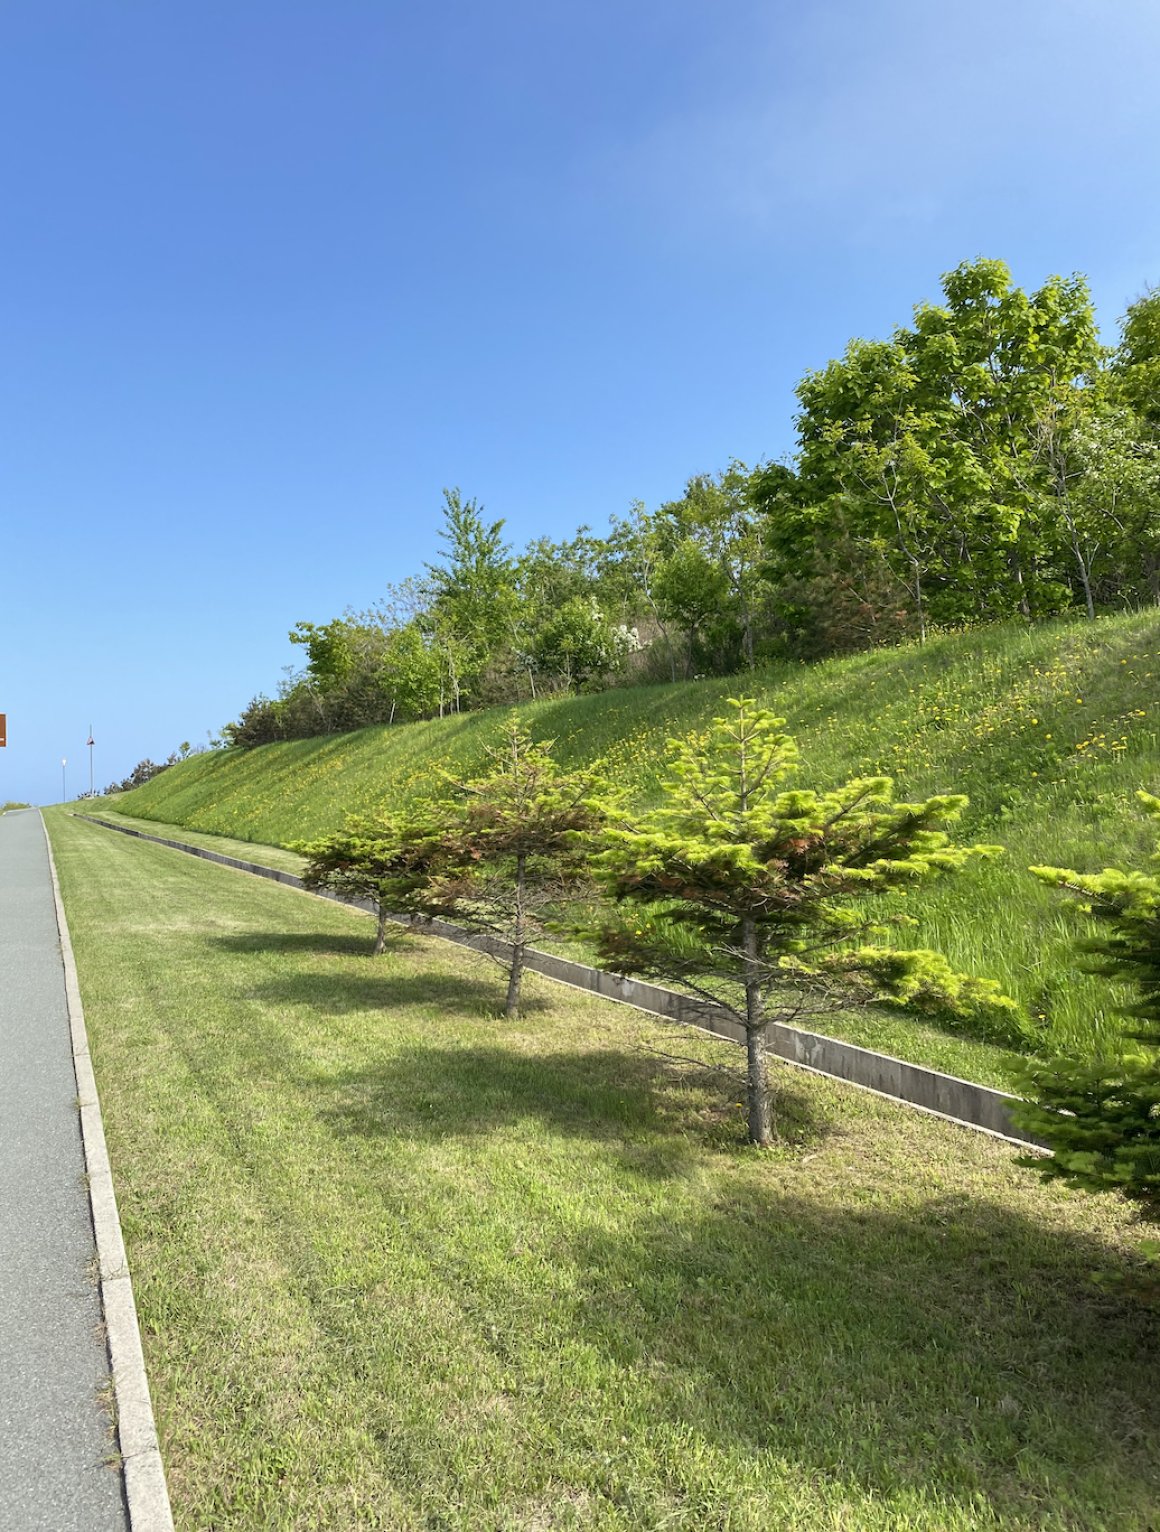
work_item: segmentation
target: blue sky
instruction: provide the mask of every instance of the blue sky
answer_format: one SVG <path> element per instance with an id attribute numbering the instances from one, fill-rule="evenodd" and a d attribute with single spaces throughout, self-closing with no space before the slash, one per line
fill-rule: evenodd
<path id="1" fill-rule="evenodd" d="M 689 474 L 791 452 L 794 382 L 858 335 L 886 334 L 960 260 L 1001 256 L 1029 286 L 1053 272 L 1087 272 L 1109 340 L 1125 304 L 1160 277 L 1160 7 L 1151 0 L 978 0 L 956 8 L 923 0 L 826 0 L 808 5 L 736 0 L 448 0 L 436 7 L 365 0 L 39 1 L 0 8 L 0 524 L 6 556 L 0 606 L 0 710 L 9 714 L 9 748 L 0 754 L 0 797 L 53 801 L 68 757 L 70 793 L 88 785 L 86 731 L 94 724 L 97 786 L 221 726 L 294 660 L 287 629 L 371 601 L 434 554 L 443 485 L 477 496 L 518 542 L 676 495 Z"/>

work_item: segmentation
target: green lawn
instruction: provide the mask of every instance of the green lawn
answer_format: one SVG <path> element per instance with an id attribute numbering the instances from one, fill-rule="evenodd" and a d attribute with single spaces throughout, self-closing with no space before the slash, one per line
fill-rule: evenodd
<path id="1" fill-rule="evenodd" d="M 972 1081 L 1019 1093 L 1026 1077 L 1028 1061 L 1027 1053 L 1010 1047 L 951 1034 L 903 1013 L 889 1012 L 879 1007 L 835 1012 L 818 1025 L 828 1034 Z M 100 805 L 92 810 L 107 821 L 285 871 L 300 873 L 306 859 L 287 850 L 128 816 Z M 580 941 L 545 938 L 540 945 L 579 961 L 595 962 L 595 954 Z"/>
<path id="2" fill-rule="evenodd" d="M 73 813 L 91 814 L 110 823 L 141 831 L 148 835 L 171 839 L 246 861 L 299 875 L 306 863 L 303 857 L 282 847 L 240 840 L 224 835 L 192 829 L 178 824 L 170 824 L 127 815 L 110 806 L 116 800 L 101 800 L 88 803 L 81 802 L 71 805 Z"/>
<path id="3" fill-rule="evenodd" d="M 738 690 L 750 688 L 787 720 L 803 749 L 799 781 L 828 785 L 858 773 L 886 771 L 907 795 L 963 790 L 972 797 L 963 835 L 1006 845 L 1003 861 L 976 866 L 909 904 L 922 919 L 912 941 L 937 947 L 961 970 L 996 979 L 1025 1006 L 1024 1047 L 1085 1053 L 1118 1051 L 1123 1033 L 1105 986 L 1076 974 L 1072 961 L 1073 916 L 1025 870 L 1032 862 L 1091 867 L 1146 858 L 1151 845 L 1134 803 L 1138 787 L 1160 792 L 1160 612 L 1117 617 L 982 629 L 818 665 L 775 665 L 751 677 L 616 690 L 593 696 L 551 700 L 521 708 L 534 734 L 557 739 L 557 754 L 566 766 L 605 756 L 615 776 L 647 803 L 655 799 L 666 737 L 706 724 Z M 193 758 L 117 801 L 126 813 L 277 845 L 337 828 L 346 810 L 363 811 L 432 790 L 440 765 L 460 774 L 475 772 L 507 713 L 492 712 Z"/>
<path id="4" fill-rule="evenodd" d="M 365 916 L 51 812 L 49 820 L 71 926 L 169 1479 L 179 1528 L 506 1529 L 726 1529 L 730 1532 L 1003 1528 L 1142 1532 L 1160 1508 L 1159 1321 L 1087 1277 L 1122 1262 L 1137 1232 L 1120 1202 L 1041 1186 L 1003 1144 L 787 1068 L 778 1079 L 783 1147 L 767 1156 L 741 1146 L 739 1081 L 675 1065 L 657 1050 L 733 1065 L 736 1049 L 532 978 L 530 1013 L 516 1026 L 497 1021 L 497 971 L 477 955 L 407 934 L 384 960 L 369 959 Z"/>

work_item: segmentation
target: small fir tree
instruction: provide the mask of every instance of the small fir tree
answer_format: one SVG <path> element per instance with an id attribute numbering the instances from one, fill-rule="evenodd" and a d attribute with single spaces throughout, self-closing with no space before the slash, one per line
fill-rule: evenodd
<path id="1" fill-rule="evenodd" d="M 518 1014 L 527 947 L 566 900 L 574 899 L 590 884 L 588 846 L 605 818 L 601 802 L 608 792 L 598 767 L 584 773 L 562 772 L 552 755 L 552 742 L 535 743 L 517 721 L 511 722 L 500 745 L 488 751 L 489 769 L 478 779 L 452 783 L 450 801 L 433 807 L 442 821 L 436 858 L 438 874 L 424 893 L 426 911 L 440 914 L 473 932 L 497 936 L 507 945 L 500 960 L 508 976 L 504 1015 L 510 1019 Z"/>
<path id="2" fill-rule="evenodd" d="M 1119 1059 L 1079 1060 L 1060 1058 L 1035 1067 L 1029 1076 L 1035 1099 L 1019 1109 L 1020 1120 L 1054 1151 L 1050 1159 L 1025 1161 L 1045 1175 L 1088 1190 L 1117 1189 L 1137 1202 L 1151 1219 L 1160 1218 L 1160 873 L 1112 869 L 1089 875 L 1054 867 L 1032 867 L 1031 872 L 1042 881 L 1067 893 L 1101 930 L 1078 941 L 1084 969 L 1127 986 L 1134 1000 L 1122 1010 L 1135 1023 L 1128 1035 L 1141 1046 Z M 1160 798 L 1141 792 L 1138 796 L 1145 812 L 1160 823 Z M 1160 861 L 1160 845 L 1153 860 Z"/>
<path id="3" fill-rule="evenodd" d="M 744 1027 L 747 1043 L 748 1125 L 751 1142 L 768 1146 L 774 1135 L 766 1067 L 769 1027 L 875 999 L 930 1002 L 933 996 L 958 1009 L 1015 1007 L 988 981 L 962 979 L 935 953 L 856 944 L 884 928 L 868 915 L 868 899 L 959 868 L 970 857 L 997 853 L 999 847 L 953 846 L 944 827 L 959 817 L 967 799 L 946 794 L 918 803 L 896 803 L 888 777 L 858 778 L 830 792 L 783 788 L 784 780 L 797 764 L 797 747 L 772 714 L 743 697 L 706 732 L 674 742 L 664 807 L 607 832 L 608 847 L 597 860 L 609 892 L 621 907 L 622 918 L 608 920 L 598 934 L 603 960 L 618 971 L 674 981 L 702 1000 L 726 1010 Z"/>
<path id="4" fill-rule="evenodd" d="M 408 818 L 390 817 L 348 816 L 343 830 L 315 841 L 295 843 L 291 848 L 308 858 L 301 877 L 305 888 L 330 892 L 343 899 L 371 902 L 378 920 L 372 952 L 377 956 L 385 950 L 387 926 L 391 915 L 430 915 L 432 885 L 442 864 L 440 844 L 432 822 L 420 811 L 414 811 Z"/>

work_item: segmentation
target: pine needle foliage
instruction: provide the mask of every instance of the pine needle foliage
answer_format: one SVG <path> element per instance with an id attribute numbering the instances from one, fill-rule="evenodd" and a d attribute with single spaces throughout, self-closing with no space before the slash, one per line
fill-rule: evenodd
<path id="1" fill-rule="evenodd" d="M 596 865 L 619 911 L 597 933 L 602 960 L 613 969 L 677 983 L 707 1003 L 725 1009 L 744 1027 L 747 1041 L 748 1129 L 751 1142 L 768 1146 L 775 1134 L 765 1060 L 770 1027 L 888 996 L 901 1004 L 938 995 L 947 1003 L 962 1002 L 1012 1005 L 983 980 L 961 980 L 938 954 L 865 943 L 907 917 L 879 920 L 869 912 L 870 896 L 908 890 L 1000 848 L 954 845 L 947 830 L 967 804 L 962 795 L 942 794 L 917 803 L 895 802 L 889 777 L 859 777 L 830 792 L 784 786 L 798 763 L 798 747 L 771 712 L 744 696 L 706 730 L 671 743 L 663 806 L 637 819 L 611 826 Z"/>
<path id="2" fill-rule="evenodd" d="M 1068 895 L 1097 931 L 1076 941 L 1082 969 L 1126 986 L 1135 999 L 1121 1009 L 1132 1020 L 1129 1034 L 1140 1046 L 1119 1059 L 1076 1060 L 1063 1057 L 1032 1069 L 1029 1079 L 1036 1099 L 1021 1109 L 1022 1121 L 1052 1147 L 1053 1158 L 1031 1162 L 1042 1174 L 1088 1190 L 1117 1189 L 1140 1204 L 1149 1217 L 1160 1220 L 1160 872 L 1110 868 L 1087 876 L 1071 869 L 1039 866 L 1029 869 L 1038 879 Z M 1160 824 L 1160 799 L 1142 791 L 1137 795 L 1145 813 Z M 1160 862 L 1160 843 L 1153 859 Z"/>
<path id="3" fill-rule="evenodd" d="M 580 897 L 592 886 L 589 869 L 591 839 L 603 826 L 610 791 L 599 765 L 582 772 L 564 772 L 553 757 L 553 741 L 535 742 L 517 719 L 510 720 L 498 745 L 487 750 L 487 767 L 480 776 L 463 782 L 447 777 L 449 795 L 431 810 L 439 819 L 437 863 L 440 874 L 426 895 L 429 909 L 476 933 L 498 937 L 503 944 L 499 958 L 508 976 L 503 1015 L 510 1019 L 518 1014 L 527 946 L 562 914 L 565 904 Z"/>
<path id="4" fill-rule="evenodd" d="M 402 816 L 348 816 L 342 831 L 313 841 L 294 843 L 290 848 L 308 858 L 301 877 L 307 889 L 329 892 L 344 900 L 371 902 L 378 917 L 372 952 L 377 956 L 385 950 L 388 925 L 391 915 L 429 916 L 432 912 L 432 886 L 442 864 L 442 849 L 433 821 L 421 807 Z"/>

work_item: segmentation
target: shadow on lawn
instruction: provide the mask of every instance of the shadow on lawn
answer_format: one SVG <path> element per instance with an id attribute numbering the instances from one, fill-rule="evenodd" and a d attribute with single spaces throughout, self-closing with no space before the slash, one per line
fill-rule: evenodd
<path id="1" fill-rule="evenodd" d="M 973 1193 L 927 1197 L 884 1165 L 879 1204 L 833 1142 L 822 1169 L 802 1165 L 800 1145 L 767 1157 L 720 1154 L 718 1175 L 704 1150 L 714 1132 L 738 1143 L 741 1130 L 728 1081 L 691 1078 L 669 1062 L 628 1050 L 527 1054 L 497 1047 L 419 1047 L 374 1068 L 319 1082 L 320 1111 L 336 1133 L 432 1142 L 492 1133 L 532 1118 L 559 1136 L 603 1141 L 622 1166 L 652 1184 L 696 1170 L 687 1195 L 610 1204 L 610 1220 L 569 1204 L 567 1186 L 531 1215 L 497 1187 L 496 1212 L 505 1230 L 523 1220 L 532 1266 L 466 1260 L 461 1233 L 488 1242 L 478 1183 L 463 1187 L 461 1213 L 446 1209 L 447 1246 L 464 1312 L 476 1315 L 536 1417 L 582 1422 L 587 1406 L 574 1392 L 572 1357 L 594 1350 L 611 1393 L 631 1392 L 635 1428 L 608 1474 L 635 1486 L 655 1480 L 654 1444 L 675 1432 L 696 1459 L 696 1442 L 739 1453 L 747 1475 L 787 1459 L 814 1479 L 879 1499 L 913 1495 L 928 1517 L 979 1527 L 1145 1529 L 1160 1502 L 1160 1397 L 1154 1385 L 1160 1322 L 1130 1301 L 1094 1287 L 1088 1273 L 1123 1261 L 1102 1241 Z M 813 1145 L 842 1127 L 815 1117 L 792 1084 L 779 1093 L 783 1134 Z M 559 1155 L 543 1164 L 546 1185 L 561 1177 Z M 558 1269 L 557 1280 L 544 1281 L 541 1260 Z M 963 1177 L 979 1173 L 968 1152 Z M 635 1195 L 623 1180 L 617 1198 Z"/>
<path id="2" fill-rule="evenodd" d="M 510 1047 L 466 1046 L 460 1048 L 418 1047 L 383 1061 L 372 1068 L 324 1082 L 336 1099 L 321 1112 L 336 1132 L 437 1140 L 489 1135 L 523 1119 L 540 1120 L 558 1134 L 610 1142 L 628 1167 L 652 1176 L 678 1173 L 690 1156 L 712 1146 L 745 1149 L 742 1111 L 744 1080 L 740 1071 L 705 1071 L 627 1047 L 576 1052 L 521 1052 Z M 828 1123 L 811 1111 L 807 1096 L 779 1079 L 776 1106 L 780 1134 L 795 1155 L 803 1143 L 821 1140 Z"/>
<path id="3" fill-rule="evenodd" d="M 1160 1353 L 1160 1322 L 1130 1300 L 1096 1289 L 1088 1274 L 1124 1259 L 1095 1237 L 1044 1226 L 1009 1207 L 967 1195 L 939 1197 L 901 1213 L 736 1184 L 702 1217 L 653 1216 L 634 1223 L 628 1237 L 593 1224 L 571 1247 L 581 1298 L 572 1312 L 577 1331 L 644 1390 L 640 1413 L 770 1459 L 791 1458 L 815 1475 L 885 1498 L 903 1491 L 949 1501 L 969 1525 L 1018 1528 L 1160 1528 L 1160 1395 L 1153 1384 Z"/>
<path id="4" fill-rule="evenodd" d="M 366 933 L 357 935 L 312 931 L 293 932 L 256 930 L 209 936 L 208 941 L 224 951 L 248 955 L 271 953 L 294 955 L 311 953 L 323 956 L 371 955 L 374 933 L 373 925 L 368 921 Z M 389 961 L 389 952 L 383 955 L 384 961 Z"/>
<path id="5" fill-rule="evenodd" d="M 366 944 L 343 952 L 344 957 L 352 952 L 366 960 L 365 969 L 353 974 L 348 968 L 334 975 L 322 970 L 288 972 L 286 977 L 254 988 L 256 996 L 280 1005 L 300 1005 L 323 1014 L 342 1014 L 354 1011 L 429 1010 L 458 1013 L 474 1022 L 497 1015 L 502 1008 L 504 990 L 498 975 L 494 980 L 447 974 L 392 971 L 390 950 L 379 957 L 372 957 Z M 546 1007 L 547 1002 L 532 999 L 525 1008 L 529 1015 Z M 331 947 L 319 951 L 334 952 Z"/>

